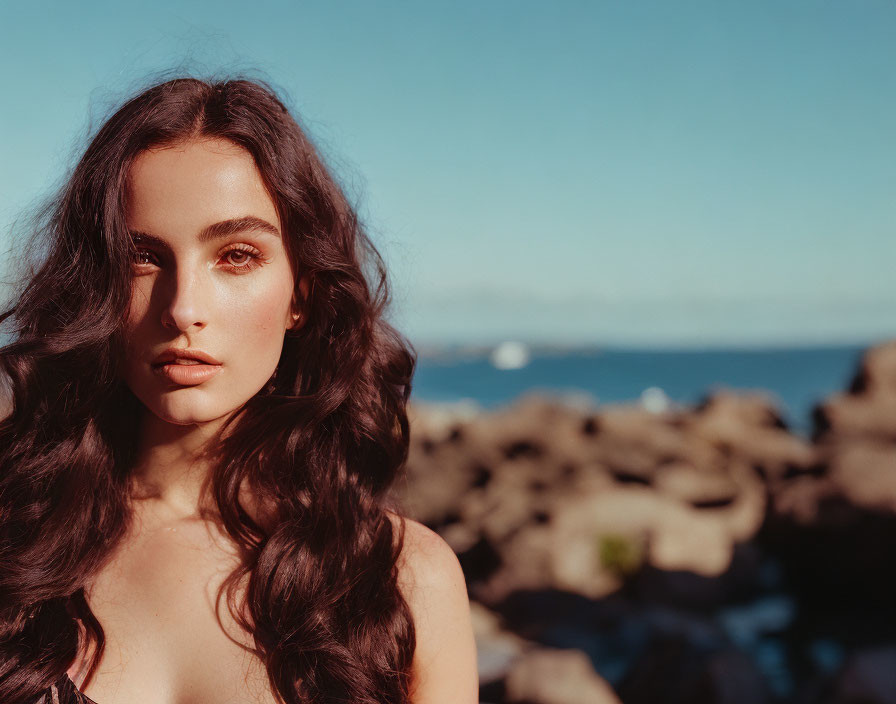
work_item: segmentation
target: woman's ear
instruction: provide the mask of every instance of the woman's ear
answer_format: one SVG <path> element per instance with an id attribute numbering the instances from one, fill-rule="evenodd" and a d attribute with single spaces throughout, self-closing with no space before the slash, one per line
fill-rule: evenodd
<path id="1" fill-rule="evenodd" d="M 301 303 L 297 302 L 295 291 L 293 295 L 291 309 L 291 321 L 287 328 L 291 330 L 297 330 L 304 325 L 305 319 L 304 308 L 307 304 L 309 297 L 310 285 L 309 278 L 307 275 L 299 280 L 299 289 L 301 293 Z"/>

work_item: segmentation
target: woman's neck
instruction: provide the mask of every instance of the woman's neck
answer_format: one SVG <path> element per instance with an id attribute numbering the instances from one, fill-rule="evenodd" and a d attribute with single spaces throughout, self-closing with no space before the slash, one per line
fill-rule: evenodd
<path id="1" fill-rule="evenodd" d="M 136 462 L 131 472 L 132 494 L 134 500 L 160 502 L 174 514 L 187 518 L 200 517 L 209 507 L 207 488 L 211 466 L 207 451 L 210 442 L 214 442 L 223 419 L 200 424 L 178 425 L 166 422 L 148 413 L 142 422 L 139 449 Z"/>
<path id="2" fill-rule="evenodd" d="M 139 449 L 136 462 L 130 474 L 132 500 L 144 511 L 150 508 L 154 515 L 163 516 L 169 521 L 220 520 L 220 514 L 211 492 L 212 453 L 208 450 L 219 441 L 219 432 L 226 418 L 200 424 L 177 425 L 166 422 L 148 413 L 141 425 Z M 252 488 L 248 477 L 243 477 L 239 491 L 239 501 L 243 509 L 258 524 L 270 530 L 276 524 L 279 515 L 277 505 L 268 497 L 258 496 Z"/>

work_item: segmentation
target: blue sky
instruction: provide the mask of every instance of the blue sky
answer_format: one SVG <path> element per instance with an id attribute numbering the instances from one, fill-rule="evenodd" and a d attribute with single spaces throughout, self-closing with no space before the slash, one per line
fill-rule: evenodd
<path id="1" fill-rule="evenodd" d="M 0 219 L 4 238 L 14 217 L 56 185 L 104 117 L 155 73 L 180 66 L 191 72 L 249 71 L 281 89 L 345 183 L 359 195 L 361 211 L 391 268 L 395 322 L 416 342 L 488 342 L 508 338 L 555 342 L 685 346 L 867 342 L 896 335 L 896 70 L 896 3 L 867 1 L 593 2 L 295 2 L 87 3 L 37 2 L 0 5 L 0 58 L 5 67 L 4 108 L 0 114 Z"/>

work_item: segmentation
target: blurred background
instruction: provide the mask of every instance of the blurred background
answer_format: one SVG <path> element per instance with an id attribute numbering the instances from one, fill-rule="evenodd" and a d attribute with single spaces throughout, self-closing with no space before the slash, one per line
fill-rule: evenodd
<path id="1" fill-rule="evenodd" d="M 477 637 L 482 703 L 896 703 L 896 322 L 893 269 L 896 258 L 896 5 L 889 1 L 839 2 L 796 1 L 390 2 L 160 2 L 131 7 L 93 0 L 83 4 L 37 2 L 0 5 L 0 45 L 5 87 L 0 123 L 0 245 L 5 266 L 15 265 L 15 235 L 28 211 L 60 184 L 103 119 L 154 75 L 177 69 L 196 74 L 246 72 L 269 81 L 293 108 L 356 203 L 393 277 L 392 320 L 420 352 L 412 401 L 412 444 L 407 479 L 395 488 L 409 513 L 439 532 L 457 553 L 466 574 Z"/>

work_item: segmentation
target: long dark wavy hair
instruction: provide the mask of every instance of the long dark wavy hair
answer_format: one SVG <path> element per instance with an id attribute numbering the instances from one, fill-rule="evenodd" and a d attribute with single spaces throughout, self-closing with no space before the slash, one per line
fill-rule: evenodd
<path id="1" fill-rule="evenodd" d="M 415 634 L 410 610 L 399 589 L 397 565 L 406 530 L 389 490 L 407 459 L 409 436 L 407 406 L 417 354 L 412 345 L 384 319 L 390 296 L 385 266 L 346 194 L 297 120 L 266 81 L 242 77 L 225 80 L 180 77 L 158 82 L 126 101 L 99 129 L 30 234 L 41 252 L 0 317 L 12 330 L 0 353 L 12 409 L 0 423 L 0 702 L 30 704 L 64 675 L 85 643 L 95 646 L 86 677 L 92 678 L 106 644 L 102 628 L 86 601 L 84 588 L 126 533 L 132 513 L 129 483 L 142 405 L 121 379 L 125 321 L 130 301 L 134 245 L 125 226 L 125 184 L 130 165 L 142 150 L 194 138 L 223 137 L 250 152 L 279 213 L 293 271 L 309 273 L 311 285 L 302 301 L 304 324 L 286 332 L 281 358 L 271 382 L 228 418 L 215 445 L 209 486 L 223 526 L 239 548 L 241 561 L 219 590 L 236 621 L 253 636 L 255 653 L 264 661 L 273 692 L 286 704 L 337 702 L 376 704 L 408 702 Z M 238 497 L 244 481 L 268 510 L 257 523 Z M 245 599 L 234 599 L 241 583 Z"/>

